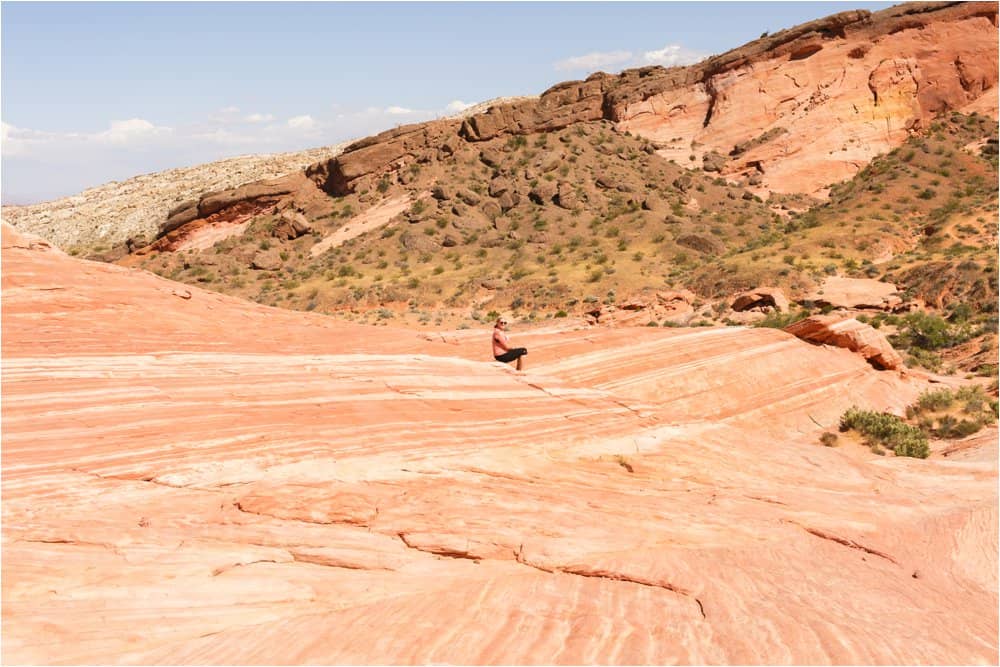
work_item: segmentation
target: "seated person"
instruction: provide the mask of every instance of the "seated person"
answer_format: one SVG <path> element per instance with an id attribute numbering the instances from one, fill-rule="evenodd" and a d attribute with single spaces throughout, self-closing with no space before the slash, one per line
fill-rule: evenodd
<path id="1" fill-rule="evenodd" d="M 493 332 L 492 343 L 494 358 L 498 361 L 506 363 L 517 360 L 516 370 L 522 370 L 522 357 L 527 354 L 527 349 L 522 347 L 516 348 L 510 348 L 508 337 L 505 331 L 509 321 L 505 318 L 501 317 L 496 322 Z"/>

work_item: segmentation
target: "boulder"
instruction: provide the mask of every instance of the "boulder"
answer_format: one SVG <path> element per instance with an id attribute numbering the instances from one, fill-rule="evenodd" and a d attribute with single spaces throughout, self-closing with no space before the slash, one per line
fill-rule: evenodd
<path id="1" fill-rule="evenodd" d="M 267 250 L 258 251 L 253 257 L 251 261 L 251 268 L 255 270 L 265 270 L 272 271 L 280 269 L 283 263 L 281 259 L 279 249 L 275 248 L 271 248 Z"/>
<path id="2" fill-rule="evenodd" d="M 766 287 L 760 287 L 753 290 L 744 292 L 736 296 L 731 306 L 732 310 L 738 312 L 747 311 L 752 309 L 769 307 L 781 312 L 787 312 L 789 308 L 789 302 L 780 288 Z"/>
<path id="3" fill-rule="evenodd" d="M 290 210 L 286 210 L 281 212 L 278 222 L 272 231 L 272 235 L 276 238 L 288 240 L 293 240 L 302 236 L 312 231 L 312 226 L 306 217 L 301 212 Z"/>
<path id="4" fill-rule="evenodd" d="M 442 184 L 437 184 L 432 190 L 432 195 L 436 200 L 443 201 L 449 200 L 454 196 L 453 191 L 448 185 Z"/>
<path id="5" fill-rule="evenodd" d="M 685 309 L 690 309 L 691 304 L 696 300 L 695 294 L 689 290 L 661 290 L 656 293 L 656 298 L 659 305 L 672 309 L 679 310 Z"/>
<path id="6" fill-rule="evenodd" d="M 439 150 L 442 156 L 449 156 L 454 154 L 458 150 L 462 143 L 460 139 L 457 135 L 450 135 L 445 138 L 439 146 Z"/>
<path id="7" fill-rule="evenodd" d="M 555 203 L 559 206 L 566 209 L 572 209 L 579 205 L 579 199 L 574 185 L 567 181 L 560 181 L 557 186 L 557 190 Z"/>
<path id="8" fill-rule="evenodd" d="M 501 206 L 497 203 L 492 201 L 485 201 L 480 209 L 484 212 L 483 213 L 489 220 L 493 220 L 497 217 L 502 214 Z"/>
<path id="9" fill-rule="evenodd" d="M 481 161 L 488 166 L 495 168 L 499 168 L 503 158 L 502 154 L 497 150 L 486 148 L 481 151 L 479 156 Z"/>
<path id="10" fill-rule="evenodd" d="M 553 152 L 547 152 L 540 155 L 535 161 L 535 165 L 539 167 L 542 173 L 547 173 L 559 168 L 563 164 L 562 156 Z"/>
<path id="11" fill-rule="evenodd" d="M 619 184 L 619 180 L 615 175 L 605 172 L 603 172 L 596 175 L 594 181 L 597 186 L 603 189 L 615 189 Z"/>
<path id="12" fill-rule="evenodd" d="M 682 192 L 687 192 L 692 186 L 693 182 L 691 176 L 687 174 L 680 175 L 672 183 L 673 187 Z"/>
<path id="13" fill-rule="evenodd" d="M 818 289 L 804 298 L 819 306 L 831 306 L 835 308 L 856 309 L 869 309 L 890 311 L 901 305 L 902 301 L 894 284 L 866 278 L 849 278 L 829 275 Z"/>
<path id="14" fill-rule="evenodd" d="M 874 367 L 881 370 L 898 370 L 903 364 L 902 358 L 894 349 L 882 333 L 868 325 L 864 324 L 853 318 L 845 318 L 835 315 L 816 315 L 804 319 L 785 327 L 785 331 L 811 343 L 831 345 L 848 349 L 861 355 Z"/>
<path id="15" fill-rule="evenodd" d="M 726 161 L 726 157 L 715 151 L 710 151 L 704 155 L 702 160 L 704 172 L 720 172 L 725 165 Z"/>
<path id="16" fill-rule="evenodd" d="M 500 195 L 497 202 L 504 213 L 520 204 L 520 197 L 516 192 L 506 191 Z"/>
<path id="17" fill-rule="evenodd" d="M 481 197 L 470 189 L 463 188 L 456 191 L 456 197 L 469 206 L 475 206 L 479 204 L 481 200 Z"/>
<path id="18" fill-rule="evenodd" d="M 489 193 L 491 197 L 497 197 L 504 192 L 513 190 L 513 185 L 509 178 L 498 176 L 491 181 L 489 187 Z"/>
<path id="19" fill-rule="evenodd" d="M 551 203 L 557 192 L 557 185 L 551 181 L 542 180 L 529 192 L 529 198 L 537 204 L 546 204 Z"/>
<path id="20" fill-rule="evenodd" d="M 400 238 L 400 242 L 406 250 L 418 252 L 434 252 L 441 246 L 433 238 L 421 232 L 407 231 L 402 234 Z"/>
<path id="21" fill-rule="evenodd" d="M 705 236 L 693 234 L 688 234 L 677 237 L 676 244 L 698 251 L 703 254 L 710 255 L 720 254 L 724 248 L 722 243 L 712 238 Z"/>

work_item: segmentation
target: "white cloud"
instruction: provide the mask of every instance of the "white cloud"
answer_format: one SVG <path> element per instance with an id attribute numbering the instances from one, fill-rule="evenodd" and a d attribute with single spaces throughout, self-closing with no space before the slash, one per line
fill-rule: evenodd
<path id="1" fill-rule="evenodd" d="M 667 67 L 686 65 L 695 63 L 705 58 L 708 54 L 703 53 L 692 50 L 677 44 L 669 45 L 657 50 L 648 51 L 643 54 L 643 63 L 649 65 L 661 65 Z"/>
<path id="2" fill-rule="evenodd" d="M 2 151 L 5 156 L 22 156 L 30 153 L 33 147 L 50 141 L 56 136 L 50 133 L 16 127 L 3 121 L 2 126 Z"/>
<path id="3" fill-rule="evenodd" d="M 633 54 L 628 51 L 614 51 L 612 52 L 593 52 L 585 55 L 572 57 L 559 61 L 554 64 L 555 69 L 560 71 L 575 70 L 595 71 L 607 67 L 624 63 L 630 60 Z"/>
<path id="4" fill-rule="evenodd" d="M 246 116 L 244 120 L 251 123 L 265 122 L 273 120 L 274 116 L 271 114 L 266 114 L 254 113 Z"/>
<path id="5" fill-rule="evenodd" d="M 219 110 L 219 113 L 228 114 L 235 114 L 240 112 L 239 107 L 233 106 L 228 106 Z"/>
<path id="6" fill-rule="evenodd" d="M 454 100 L 447 105 L 446 108 L 447 111 L 453 113 L 458 113 L 475 105 L 471 103 L 466 103 L 460 100 Z"/>
<path id="7" fill-rule="evenodd" d="M 611 71 L 650 65 L 658 65 L 669 67 L 686 65 L 698 62 L 709 56 L 709 54 L 693 50 L 678 44 L 669 44 L 660 49 L 646 51 L 640 54 L 634 54 L 629 51 L 594 52 L 581 56 L 576 56 L 559 61 L 554 64 L 555 70 L 587 72 L 592 72 L 604 69 Z"/>
<path id="8" fill-rule="evenodd" d="M 385 113 L 392 115 L 404 115 L 414 113 L 414 110 L 403 107 L 397 106 L 390 106 L 384 109 Z"/>
<path id="9" fill-rule="evenodd" d="M 316 121 L 309 115 L 301 115 L 290 118 L 287 122 L 288 127 L 295 129 L 313 129 L 316 125 Z"/>
<path id="10" fill-rule="evenodd" d="M 144 119 L 134 118 L 133 119 L 112 121 L 110 129 L 97 134 L 93 138 L 99 141 L 105 141 L 119 145 L 134 143 L 170 133 L 172 128 L 164 127 L 159 127 Z"/>

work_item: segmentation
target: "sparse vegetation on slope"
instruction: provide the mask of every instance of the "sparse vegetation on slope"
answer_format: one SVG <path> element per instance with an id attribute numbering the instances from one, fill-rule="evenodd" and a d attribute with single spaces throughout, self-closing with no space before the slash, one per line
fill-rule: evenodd
<path id="1" fill-rule="evenodd" d="M 930 454 L 928 438 L 955 439 L 966 437 L 997 421 L 998 403 L 978 386 L 967 386 L 956 390 L 944 389 L 928 391 L 921 395 L 915 404 L 907 407 L 905 419 L 895 415 L 851 408 L 842 415 L 840 422 L 840 432 L 857 431 L 874 453 L 883 454 L 883 448 L 893 451 L 898 456 L 925 458 Z M 833 446 L 838 441 L 834 433 L 824 433 L 821 437 L 822 445 Z"/>

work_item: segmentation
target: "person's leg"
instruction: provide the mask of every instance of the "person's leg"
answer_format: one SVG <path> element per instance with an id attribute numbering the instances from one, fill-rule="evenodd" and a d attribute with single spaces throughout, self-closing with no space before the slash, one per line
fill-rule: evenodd
<path id="1" fill-rule="evenodd" d="M 522 369 L 522 363 L 523 355 L 517 358 L 516 370 L 521 371 Z"/>

